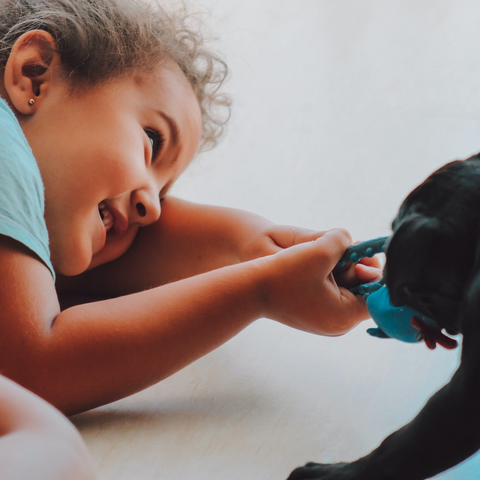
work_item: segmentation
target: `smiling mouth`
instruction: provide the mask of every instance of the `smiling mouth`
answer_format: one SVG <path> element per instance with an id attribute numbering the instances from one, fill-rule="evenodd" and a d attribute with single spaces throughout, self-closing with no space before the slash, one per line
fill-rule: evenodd
<path id="1" fill-rule="evenodd" d="M 101 202 L 98 206 L 99 213 L 105 228 L 106 232 L 107 232 L 113 228 L 115 222 L 114 217 L 112 213 L 107 207 L 105 203 L 106 202 Z"/>

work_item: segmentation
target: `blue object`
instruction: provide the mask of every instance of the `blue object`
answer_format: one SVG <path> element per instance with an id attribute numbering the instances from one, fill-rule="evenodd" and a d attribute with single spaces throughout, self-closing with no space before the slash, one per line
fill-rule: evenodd
<path id="1" fill-rule="evenodd" d="M 376 254 L 384 252 L 385 248 L 385 243 L 389 237 L 380 237 L 359 243 L 348 248 L 336 266 L 339 268 L 343 267 L 346 263 L 351 262 L 356 263 L 363 258 L 368 257 L 372 257 Z"/>
<path id="2" fill-rule="evenodd" d="M 382 279 L 378 282 L 363 284 L 350 290 L 352 293 L 362 295 L 366 303 L 368 311 L 378 327 L 366 330 L 371 335 L 380 338 L 393 338 L 405 342 L 418 342 L 423 339 L 420 331 L 411 325 L 411 321 L 412 317 L 417 317 L 431 328 L 439 331 L 441 330 L 432 319 L 423 315 L 407 306 L 396 307 L 391 304 L 388 289 Z M 350 261 L 356 263 L 363 258 L 368 257 L 372 257 L 376 254 L 384 251 L 386 242 L 389 237 L 382 237 L 360 243 L 349 247 L 336 266 L 340 268 Z"/>

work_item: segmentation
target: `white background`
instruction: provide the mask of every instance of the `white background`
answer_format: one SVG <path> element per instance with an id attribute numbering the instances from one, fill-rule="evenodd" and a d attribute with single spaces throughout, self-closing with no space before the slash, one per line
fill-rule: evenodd
<path id="1" fill-rule="evenodd" d="M 480 150 L 480 1 L 471 0 L 206 0 L 197 3 L 209 8 L 208 20 L 221 39 L 217 46 L 228 62 L 232 74 L 225 88 L 235 101 L 228 135 L 218 148 L 199 157 L 178 183 L 173 193 L 188 200 L 241 208 L 256 212 L 276 222 L 323 229 L 339 226 L 348 228 L 356 240 L 386 235 L 402 199 L 433 170 L 452 159 L 465 158 Z M 284 480 L 293 468 L 310 460 L 321 462 L 353 460 L 374 448 L 385 436 L 414 417 L 429 396 L 448 380 L 458 365 L 459 353 L 371 338 L 364 331 L 374 325 L 370 320 L 342 338 L 314 337 L 262 319 L 226 345 L 155 387 L 129 398 L 74 418 L 95 458 L 101 479 Z M 443 480 L 471 480 L 479 478 L 480 455 L 460 466 L 435 478 Z"/>

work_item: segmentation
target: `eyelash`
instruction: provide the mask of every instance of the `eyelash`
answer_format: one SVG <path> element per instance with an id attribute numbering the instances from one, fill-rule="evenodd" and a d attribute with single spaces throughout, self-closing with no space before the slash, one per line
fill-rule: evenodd
<path id="1" fill-rule="evenodd" d="M 146 129 L 145 131 L 148 137 L 151 141 L 152 149 L 152 161 L 156 158 L 161 150 L 162 146 L 164 142 L 164 138 L 163 134 L 156 130 L 152 129 Z"/>

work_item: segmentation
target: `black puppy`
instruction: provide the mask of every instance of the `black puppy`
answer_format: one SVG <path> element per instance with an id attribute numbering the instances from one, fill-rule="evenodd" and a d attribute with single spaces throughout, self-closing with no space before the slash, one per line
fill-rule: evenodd
<path id="1" fill-rule="evenodd" d="M 393 305 L 407 305 L 433 319 L 450 335 L 463 334 L 461 364 L 450 382 L 431 398 L 414 420 L 385 439 L 379 447 L 368 455 L 352 463 L 325 465 L 310 463 L 293 471 L 288 480 L 316 479 L 321 480 L 423 480 L 454 466 L 480 449 L 480 154 L 466 160 L 449 163 L 435 172 L 405 199 L 393 224 L 393 233 L 386 252 L 385 278 Z M 428 338 L 427 328 L 423 331 Z"/>

